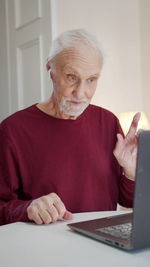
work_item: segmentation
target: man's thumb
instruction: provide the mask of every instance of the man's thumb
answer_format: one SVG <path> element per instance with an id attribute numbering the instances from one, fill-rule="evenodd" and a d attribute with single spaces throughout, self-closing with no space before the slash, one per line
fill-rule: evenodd
<path id="1" fill-rule="evenodd" d="M 70 212 L 66 210 L 63 217 L 64 220 L 69 220 L 73 219 L 73 214 Z"/>

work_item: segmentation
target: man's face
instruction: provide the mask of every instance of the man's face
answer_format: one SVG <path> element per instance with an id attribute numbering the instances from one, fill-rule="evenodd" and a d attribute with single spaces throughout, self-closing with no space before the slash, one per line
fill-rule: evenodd
<path id="1" fill-rule="evenodd" d="M 56 57 L 52 71 L 51 76 L 53 81 L 54 91 L 54 96 L 60 111 L 70 116 L 74 116 L 76 117 L 80 115 L 86 108 L 89 104 L 95 92 L 102 65 L 102 58 L 98 50 L 88 45 L 81 43 L 74 48 L 69 48 L 64 50 L 58 55 Z"/>

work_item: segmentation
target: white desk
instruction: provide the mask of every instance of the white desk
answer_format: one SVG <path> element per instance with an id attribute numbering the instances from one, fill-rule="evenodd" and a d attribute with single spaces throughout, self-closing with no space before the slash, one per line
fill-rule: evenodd
<path id="1" fill-rule="evenodd" d="M 0 227 L 0 267 L 73 267 L 95 267 L 99 266 L 104 267 L 150 267 L 150 248 L 138 251 L 139 252 L 125 252 L 101 243 L 99 242 L 72 232 L 67 226 L 67 222 L 58 221 L 54 224 L 48 225 L 43 225 L 39 226 L 34 224 L 26 223 L 16 223 L 3 226 Z M 91 213 L 75 214 L 73 222 L 103 217 L 122 212 L 95 212 Z"/>

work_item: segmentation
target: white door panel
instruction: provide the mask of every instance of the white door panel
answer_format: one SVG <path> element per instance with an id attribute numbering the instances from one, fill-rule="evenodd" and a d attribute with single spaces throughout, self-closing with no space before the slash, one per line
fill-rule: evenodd
<path id="1" fill-rule="evenodd" d="M 18 90 L 19 108 L 21 108 L 25 106 L 31 105 L 35 102 L 38 102 L 41 98 L 42 100 L 41 88 L 42 84 L 41 83 L 41 77 L 40 72 L 41 74 L 40 67 L 40 39 L 36 39 L 32 41 L 25 44 L 19 48 L 17 50 L 17 60 L 18 72 L 17 70 L 18 76 Z"/>
<path id="2" fill-rule="evenodd" d="M 32 22 L 41 16 L 41 1 L 35 0 L 15 0 L 15 14 L 16 28 L 18 28 Z"/>

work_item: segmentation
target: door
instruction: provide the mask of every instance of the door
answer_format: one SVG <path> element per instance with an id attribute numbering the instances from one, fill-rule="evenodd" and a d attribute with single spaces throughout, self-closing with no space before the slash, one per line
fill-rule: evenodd
<path id="1" fill-rule="evenodd" d="M 9 28 L 8 36 L 9 64 L 8 64 L 10 100 L 10 107 L 11 113 L 29 106 L 33 104 L 44 100 L 50 96 L 51 85 L 48 79 L 48 75 L 45 67 L 50 45 L 52 40 L 53 23 L 51 13 L 52 15 L 52 6 L 55 2 L 48 0 L 7 0 L 8 24 L 8 30 Z"/>

